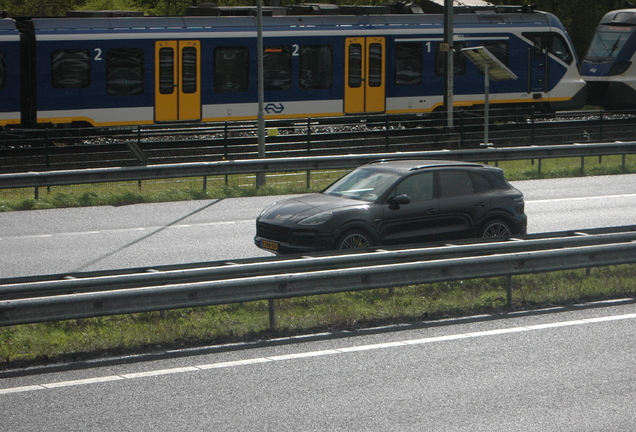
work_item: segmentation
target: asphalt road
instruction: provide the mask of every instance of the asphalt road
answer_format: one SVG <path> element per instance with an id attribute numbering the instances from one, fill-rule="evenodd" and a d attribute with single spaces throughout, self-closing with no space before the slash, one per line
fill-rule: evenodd
<path id="1" fill-rule="evenodd" d="M 0 372 L 0 432 L 8 431 L 339 431 L 627 431 L 636 429 L 636 305 L 633 300 L 497 316 L 486 316 L 317 335 L 124 358 L 97 359 L 89 362 Z M 275 197 L 252 198 L 111 207 L 0 213 L 0 273 L 2 277 L 240 258 L 267 254 L 252 246 L 255 216 Z M 537 232 L 633 224 L 636 213 L 636 175 L 518 182 L 514 183 L 525 195 L 530 232 Z"/>
<path id="2" fill-rule="evenodd" d="M 216 200 L 132 205 L 128 206 L 61 209 L 0 213 L 0 277 L 9 277 L 89 271 L 244 258 L 269 255 L 253 245 L 256 217 L 265 206 L 281 197 L 256 197 Z M 513 182 L 525 194 L 529 228 L 530 233 L 636 224 L 636 175 Z"/>
<path id="3" fill-rule="evenodd" d="M 479 317 L 271 341 L 252 345 L 235 345 L 185 352 L 174 352 L 161 356 L 75 365 L 57 370 L 31 369 L 16 377 L 0 373 L 0 430 L 5 431 L 253 431 L 525 431 L 633 431 L 636 424 L 636 338 L 636 305 L 631 301 L 620 303 L 492 317 Z"/>

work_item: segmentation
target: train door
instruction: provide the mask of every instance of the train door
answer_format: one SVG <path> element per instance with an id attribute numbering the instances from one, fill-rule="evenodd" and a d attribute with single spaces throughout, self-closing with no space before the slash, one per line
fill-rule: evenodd
<path id="1" fill-rule="evenodd" d="M 158 41 L 155 46 L 155 121 L 189 121 L 201 119 L 200 61 L 200 41 Z"/>
<path id="2" fill-rule="evenodd" d="M 533 39 L 534 45 L 528 48 L 528 93 L 542 93 L 548 91 L 547 73 L 548 71 L 548 49 L 544 45 L 542 36 L 538 33 Z"/>
<path id="3" fill-rule="evenodd" d="M 347 38 L 345 42 L 345 81 L 344 112 L 348 114 L 385 111 L 385 80 L 386 48 L 385 37 L 367 37 L 365 38 Z"/>

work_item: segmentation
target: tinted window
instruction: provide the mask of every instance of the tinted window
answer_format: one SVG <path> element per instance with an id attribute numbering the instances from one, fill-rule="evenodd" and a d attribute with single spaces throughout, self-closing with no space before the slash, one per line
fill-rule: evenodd
<path id="1" fill-rule="evenodd" d="M 264 90 L 268 91 L 285 90 L 290 89 L 292 82 L 291 59 L 291 49 L 287 46 L 269 46 L 264 49 L 263 61 L 264 83 Z"/>
<path id="2" fill-rule="evenodd" d="M 197 49 L 193 47 L 185 47 L 182 52 L 182 61 L 181 65 L 182 69 L 182 92 L 187 94 L 197 93 L 197 80 L 198 76 L 197 69 Z"/>
<path id="3" fill-rule="evenodd" d="M 426 201 L 432 199 L 434 194 L 434 172 L 429 172 L 410 176 L 405 179 L 396 187 L 395 192 L 392 196 L 402 195 L 403 194 L 408 195 L 412 202 Z"/>
<path id="4" fill-rule="evenodd" d="M 573 55 L 565 39 L 560 34 L 543 32 L 539 33 L 527 33 L 522 34 L 534 44 L 535 57 L 542 57 L 544 50 L 548 50 L 552 54 L 559 58 L 569 65 L 573 60 Z M 595 49 L 603 53 L 601 57 L 610 57 L 620 51 L 618 44 L 624 43 L 627 39 L 628 35 L 624 34 L 622 36 L 619 34 L 616 39 L 612 40 L 611 36 L 607 39 L 613 41 L 603 49 L 598 48 L 598 32 L 591 45 L 590 50 Z M 613 46 L 615 42 L 617 45 Z"/>
<path id="5" fill-rule="evenodd" d="M 216 92 L 243 92 L 248 90 L 249 82 L 249 52 L 247 47 L 237 46 L 232 47 L 219 47 L 214 50 L 214 88 Z"/>
<path id="6" fill-rule="evenodd" d="M 333 51 L 331 46 L 327 45 L 305 45 L 300 48 L 300 87 L 304 89 L 327 89 L 331 87 L 333 83 Z"/>
<path id="7" fill-rule="evenodd" d="M 495 187 L 483 176 L 478 174 L 472 173 L 471 177 L 478 186 L 481 191 L 486 192 L 494 189 Z"/>
<path id="8" fill-rule="evenodd" d="M 66 50 L 58 50 L 54 51 L 51 57 L 51 79 L 53 88 L 81 88 L 88 87 L 90 83 L 90 75 L 91 71 L 90 58 L 88 50 L 72 49 Z"/>
<path id="9" fill-rule="evenodd" d="M 505 65 L 508 66 L 509 53 L 508 42 L 506 41 L 486 41 L 481 44 L 485 47 L 500 61 Z"/>
<path id="10" fill-rule="evenodd" d="M 378 43 L 373 43 L 369 45 L 369 87 L 380 87 L 382 84 L 382 45 Z"/>
<path id="11" fill-rule="evenodd" d="M 395 84 L 402 86 L 410 86 L 422 84 L 423 51 L 421 43 L 412 43 L 400 43 L 396 44 L 395 57 Z"/>
<path id="12" fill-rule="evenodd" d="M 106 53 L 106 82 L 107 94 L 113 96 L 131 96 L 143 94 L 145 86 L 144 75 L 144 53 L 142 49 L 134 48 L 128 49 L 109 49 Z"/>
<path id="13" fill-rule="evenodd" d="M 465 43 L 461 42 L 455 42 L 454 45 L 453 65 L 454 75 L 459 76 L 464 75 L 466 71 L 466 60 L 465 56 L 461 53 L 461 49 L 465 47 Z M 441 76 L 445 76 L 446 64 L 446 59 L 445 52 L 440 51 L 441 44 L 438 44 L 436 54 L 436 75 Z"/>
<path id="14" fill-rule="evenodd" d="M 159 64 L 160 72 L 159 70 L 160 77 L 159 90 L 160 94 L 172 94 L 174 91 L 175 82 L 174 77 L 174 48 L 161 48 L 159 52 Z"/>
<path id="15" fill-rule="evenodd" d="M 4 52 L 0 51 L 0 90 L 4 89 L 6 85 L 6 71 L 5 54 Z"/>
<path id="16" fill-rule="evenodd" d="M 349 78 L 348 82 L 348 86 L 352 88 L 357 88 L 361 86 L 362 78 L 362 48 L 361 44 L 351 44 L 349 47 L 349 67 L 348 74 Z"/>
<path id="17" fill-rule="evenodd" d="M 438 173 L 440 184 L 440 197 L 449 197 L 465 195 L 474 193 L 474 185 L 468 173 L 461 171 L 441 171 Z"/>

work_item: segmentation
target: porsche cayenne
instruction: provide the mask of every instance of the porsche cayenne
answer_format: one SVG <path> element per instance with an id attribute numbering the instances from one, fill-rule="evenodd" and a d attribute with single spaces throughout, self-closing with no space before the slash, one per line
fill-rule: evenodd
<path id="1" fill-rule="evenodd" d="M 279 254 L 329 250 L 352 249 L 473 237 L 494 237 L 524 234 L 527 228 L 523 194 L 506 181 L 502 169 L 482 164 L 449 161 L 397 160 L 376 161 L 351 171 L 320 193 L 313 193 L 277 202 L 264 209 L 257 218 L 255 244 L 262 249 Z"/>

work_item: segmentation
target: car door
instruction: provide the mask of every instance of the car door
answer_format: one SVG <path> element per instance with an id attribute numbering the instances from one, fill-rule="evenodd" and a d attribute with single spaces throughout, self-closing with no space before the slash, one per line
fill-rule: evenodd
<path id="1" fill-rule="evenodd" d="M 439 218 L 438 209 L 438 200 L 436 196 L 435 176 L 433 171 L 414 174 L 402 180 L 390 193 L 383 206 L 383 218 L 379 228 L 380 241 L 384 244 L 396 244 L 420 242 L 434 240 L 438 233 Z M 407 195 L 411 201 L 407 204 L 396 206 L 391 203 L 392 199 L 399 195 Z"/>
<path id="2" fill-rule="evenodd" d="M 440 236 L 446 239 L 472 237 L 476 223 L 491 209 L 491 198 L 480 190 L 467 171 L 459 170 L 442 170 L 437 172 L 439 200 L 439 208 L 438 213 L 443 223 L 439 225 Z"/>

